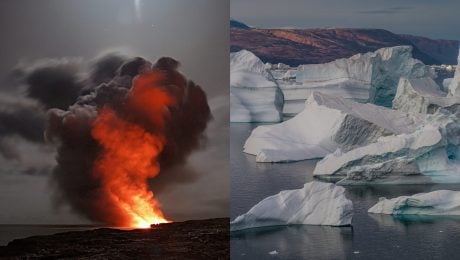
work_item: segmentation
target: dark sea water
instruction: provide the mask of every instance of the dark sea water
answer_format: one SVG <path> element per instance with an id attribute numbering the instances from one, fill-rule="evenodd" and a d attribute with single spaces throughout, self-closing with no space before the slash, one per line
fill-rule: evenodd
<path id="1" fill-rule="evenodd" d="M 354 211 L 352 227 L 334 227 L 302 225 L 254 229 L 231 234 L 231 259 L 408 259 L 460 259 L 460 219 L 453 217 L 428 217 L 396 218 L 386 215 L 368 214 L 367 210 L 376 203 L 380 197 L 390 198 L 400 196 L 443 189 L 460 190 L 460 185 L 392 185 L 360 186 L 346 187 L 346 196 L 353 201 Z M 309 160 L 293 163 L 276 164 L 255 162 L 255 157 L 242 153 L 242 147 L 251 130 L 258 125 L 252 124 L 231 123 L 230 127 L 231 135 L 230 149 L 231 179 L 231 219 L 246 212 L 254 205 L 267 196 L 273 195 L 283 190 L 301 188 L 305 182 L 313 180 L 312 173 L 317 160 Z M 268 254 L 276 249 L 276 253 Z"/>
<path id="2" fill-rule="evenodd" d="M 15 239 L 24 238 L 32 236 L 43 235 L 49 235 L 57 233 L 72 231 L 80 231 L 92 229 L 99 228 L 99 226 L 87 225 L 4 225 L 0 224 L 0 246 L 5 246 L 11 241 Z"/>

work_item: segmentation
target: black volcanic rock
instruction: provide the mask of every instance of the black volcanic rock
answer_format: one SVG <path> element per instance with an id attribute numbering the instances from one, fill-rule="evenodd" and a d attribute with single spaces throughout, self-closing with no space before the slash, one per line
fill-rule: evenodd
<path id="1" fill-rule="evenodd" d="M 413 46 L 413 56 L 427 64 L 455 64 L 458 51 L 458 41 L 424 40 L 420 40 L 422 37 L 402 35 L 398 35 L 386 30 L 380 29 L 349 29 L 345 28 L 323 29 L 270 29 L 248 28 L 243 29 L 236 27 L 230 28 L 230 35 L 231 51 L 238 51 L 242 49 L 246 49 L 252 52 L 265 62 L 276 63 L 284 63 L 292 66 L 296 66 L 302 64 L 310 64 L 325 63 L 341 58 L 347 58 L 358 53 L 364 53 L 374 51 L 381 48 L 405 45 L 409 45 Z"/>
<path id="2" fill-rule="evenodd" d="M 104 228 L 86 231 L 77 231 L 60 233 L 46 236 L 37 236 L 14 240 L 6 246 L 0 248 L 0 259 L 30 259 L 35 258 L 58 259 L 66 258 L 79 259 L 229 259 L 229 218 L 198 220 L 155 225 L 153 228 L 147 229 L 124 230 Z"/>

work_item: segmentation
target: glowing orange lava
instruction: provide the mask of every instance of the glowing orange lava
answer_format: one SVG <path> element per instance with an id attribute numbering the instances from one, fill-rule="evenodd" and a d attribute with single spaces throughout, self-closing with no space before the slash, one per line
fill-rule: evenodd
<path id="1" fill-rule="evenodd" d="M 160 206 L 153 193 L 148 187 L 147 180 L 156 176 L 159 172 L 160 166 L 157 160 L 165 144 L 164 131 L 164 126 L 168 116 L 168 108 L 176 103 L 172 95 L 170 95 L 163 89 L 161 84 L 163 75 L 157 70 L 140 75 L 133 83 L 133 87 L 126 100 L 127 114 L 119 115 L 114 109 L 105 107 L 100 110 L 92 128 L 92 135 L 100 144 L 103 150 L 94 167 L 94 178 L 100 178 L 102 195 L 97 198 L 98 204 L 112 216 L 114 225 L 129 227 L 146 228 L 153 224 L 169 222 L 161 210 Z M 144 120 L 146 124 L 142 125 L 131 123 L 129 119 L 131 114 Z M 153 126 L 155 129 L 146 129 L 144 125 Z"/>

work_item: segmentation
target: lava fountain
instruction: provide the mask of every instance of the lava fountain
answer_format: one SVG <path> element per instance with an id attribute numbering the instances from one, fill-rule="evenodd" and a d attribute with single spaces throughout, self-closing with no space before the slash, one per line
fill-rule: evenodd
<path id="1" fill-rule="evenodd" d="M 148 189 L 147 180 L 154 177 L 159 173 L 160 167 L 158 157 L 163 149 L 165 143 L 164 130 L 165 120 L 168 115 L 168 108 L 176 103 L 173 96 L 154 83 L 161 82 L 164 75 L 158 71 L 152 71 L 141 74 L 134 80 L 132 90 L 127 96 L 125 107 L 129 106 L 131 111 L 136 110 L 136 116 L 148 121 L 147 125 L 155 128 L 154 133 L 145 130 L 143 126 L 130 122 L 129 114 L 125 120 L 122 115 L 118 115 L 114 109 L 104 107 L 98 114 L 91 132 L 93 138 L 99 142 L 102 147 L 102 153 L 95 163 L 94 168 L 95 179 L 99 177 L 103 192 L 97 204 L 114 209 L 113 218 L 122 226 L 145 228 L 153 224 L 169 222 L 164 216 L 152 191 Z"/>

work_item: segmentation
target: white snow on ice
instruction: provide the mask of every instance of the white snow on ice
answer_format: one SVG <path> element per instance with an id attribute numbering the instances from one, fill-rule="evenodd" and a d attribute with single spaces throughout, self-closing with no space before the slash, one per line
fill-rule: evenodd
<path id="1" fill-rule="evenodd" d="M 231 223 L 231 231 L 241 230 L 250 228 L 296 224 L 319 225 L 341 226 L 350 225 L 352 220 L 353 210 L 352 202 L 345 197 L 345 188 L 329 183 L 325 183 L 313 181 L 305 184 L 303 188 L 295 190 L 287 190 L 266 198 L 254 206 L 246 213 L 237 217 Z"/>
<path id="2" fill-rule="evenodd" d="M 440 190 L 436 191 L 425 193 L 421 193 L 410 196 L 402 196 L 392 199 L 380 198 L 380 201 L 368 210 L 369 213 L 399 215 L 460 215 L 460 191 Z"/>
<path id="3" fill-rule="evenodd" d="M 265 64 L 257 57 L 249 51 L 243 50 L 238 52 L 230 54 L 230 108 L 231 106 L 230 119 L 231 122 L 278 122 L 282 120 L 282 112 L 284 99 L 282 93 L 275 80 L 269 71 L 265 69 Z"/>

